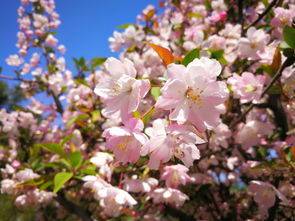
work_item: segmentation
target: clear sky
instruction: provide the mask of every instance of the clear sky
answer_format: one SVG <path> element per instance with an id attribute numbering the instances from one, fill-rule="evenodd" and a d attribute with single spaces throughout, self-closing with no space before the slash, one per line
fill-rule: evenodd
<path id="1" fill-rule="evenodd" d="M 108 42 L 108 37 L 112 35 L 117 26 L 122 24 L 135 22 L 137 14 L 149 4 L 157 5 L 159 0 L 55 0 L 57 11 L 60 15 L 62 23 L 58 30 L 58 34 L 57 36 L 60 42 L 65 45 L 67 49 L 66 58 L 70 68 L 72 65 L 72 57 L 78 57 L 83 56 L 88 59 L 98 56 L 102 57 L 113 56 L 117 55 L 110 52 Z M 1 10 L 0 17 L 0 66 L 4 69 L 3 73 L 8 74 L 12 70 L 5 64 L 5 60 L 9 55 L 17 52 L 15 45 L 16 41 L 17 25 L 17 9 L 19 5 L 19 0 L 0 0 L 0 6 Z"/>

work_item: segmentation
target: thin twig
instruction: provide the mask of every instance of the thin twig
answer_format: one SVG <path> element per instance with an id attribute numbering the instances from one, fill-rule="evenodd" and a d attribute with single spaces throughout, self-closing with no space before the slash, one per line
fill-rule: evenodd
<path id="1" fill-rule="evenodd" d="M 55 101 L 57 111 L 61 114 L 63 114 L 64 110 L 63 111 L 63 107 L 58 97 L 59 96 L 56 96 L 52 90 L 49 90 L 49 94 L 53 97 L 54 103 Z"/>
<path id="2" fill-rule="evenodd" d="M 196 218 L 195 220 L 194 216 L 188 214 L 176 208 L 172 207 L 168 205 L 165 206 L 166 212 L 170 215 L 171 215 L 176 218 L 178 218 L 179 221 L 196 221 Z"/>
<path id="3" fill-rule="evenodd" d="M 273 0 L 263 12 L 259 15 L 257 19 L 248 26 L 243 30 L 244 34 L 250 27 L 254 26 L 261 21 L 266 14 L 277 4 L 277 0 Z"/>
<path id="4" fill-rule="evenodd" d="M 74 214 L 80 218 L 81 220 L 86 221 L 92 221 L 92 219 L 90 213 L 67 199 L 66 198 L 63 193 L 58 193 L 56 199 L 59 204 L 63 207 L 70 213 Z"/>
<path id="5" fill-rule="evenodd" d="M 294 57 L 288 57 L 285 61 L 281 66 L 277 72 L 273 77 L 271 81 L 263 91 L 260 97 L 261 98 L 265 95 L 277 80 L 278 80 L 282 73 L 284 69 L 292 64 L 293 61 L 294 63 Z M 252 110 L 255 105 L 253 102 L 246 110 L 242 115 L 230 125 L 230 129 L 234 128 L 248 113 Z"/>
<path id="6" fill-rule="evenodd" d="M 238 0 L 238 12 L 239 16 L 238 21 L 241 25 L 242 29 L 243 32 L 244 27 L 244 23 L 243 8 L 243 0 Z"/>
<path id="7" fill-rule="evenodd" d="M 0 74 L 0 78 L 2 79 L 9 80 L 17 81 L 28 82 L 33 82 L 31 80 L 27 80 L 22 78 L 7 76 L 7 75 Z"/>

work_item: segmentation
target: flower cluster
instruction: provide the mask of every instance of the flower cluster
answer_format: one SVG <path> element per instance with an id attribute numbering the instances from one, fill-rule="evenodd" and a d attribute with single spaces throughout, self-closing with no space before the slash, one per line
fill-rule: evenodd
<path id="1" fill-rule="evenodd" d="M 20 210 L 31 209 L 39 220 L 179 220 L 291 220 L 295 202 L 294 168 L 295 162 L 295 80 L 295 53 L 294 30 L 295 4 L 291 1 L 176 0 L 162 0 L 157 8 L 149 4 L 138 16 L 135 24 L 122 25 L 123 31 L 115 31 L 109 39 L 110 49 L 119 53 L 119 58 L 96 57 L 90 60 L 83 58 L 73 58 L 77 70 L 68 70 L 64 54 L 66 49 L 59 41 L 55 33 L 61 22 L 57 13 L 54 0 L 22 0 L 18 12 L 19 31 L 17 35 L 18 53 L 8 56 L 5 63 L 15 68 L 15 78 L 0 74 L 0 78 L 20 81 L 19 85 L 27 101 L 15 110 L 0 109 L 0 138 L 1 196 L 10 195 L 10 201 Z"/>

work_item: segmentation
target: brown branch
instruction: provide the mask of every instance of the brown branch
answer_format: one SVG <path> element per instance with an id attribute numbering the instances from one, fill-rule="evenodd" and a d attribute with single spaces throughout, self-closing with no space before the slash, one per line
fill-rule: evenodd
<path id="1" fill-rule="evenodd" d="M 173 216 L 174 217 L 178 218 L 179 221 L 196 221 L 196 218 L 195 220 L 194 216 L 187 214 L 184 212 L 176 208 L 166 205 L 165 207 L 166 211 L 168 214 Z"/>
<path id="2" fill-rule="evenodd" d="M 57 194 L 56 201 L 70 213 L 74 214 L 80 218 L 81 220 L 86 221 L 93 221 L 89 212 L 80 207 L 74 203 L 68 200 L 64 195 L 65 194 L 61 192 Z"/>
<path id="3" fill-rule="evenodd" d="M 27 80 L 22 78 L 17 77 L 13 77 L 1 74 L 0 73 L 0 77 L 1 79 L 10 80 L 16 81 L 29 82 L 27 83 L 32 82 L 31 80 Z"/>
<path id="4" fill-rule="evenodd" d="M 284 69 L 289 66 L 293 64 L 295 58 L 293 57 L 288 57 L 285 61 L 281 66 L 277 72 L 273 77 L 271 81 L 263 91 L 260 97 L 261 98 L 266 94 L 273 85 L 280 77 Z M 239 118 L 232 123 L 229 127 L 231 129 L 235 127 L 253 108 L 255 105 L 253 102 L 246 110 L 243 114 L 241 114 Z"/>
<path id="5" fill-rule="evenodd" d="M 238 16 L 239 14 L 238 18 L 238 22 L 241 24 L 242 30 L 242 36 L 244 32 L 243 31 L 244 27 L 244 23 L 243 8 L 243 0 L 238 0 Z"/>
<path id="6" fill-rule="evenodd" d="M 63 111 L 63 107 L 58 97 L 59 96 L 56 96 L 52 90 L 49 90 L 49 94 L 52 96 L 54 101 L 56 105 L 57 111 L 61 114 L 63 114 L 64 110 Z"/>
<path id="7" fill-rule="evenodd" d="M 257 19 L 244 29 L 243 32 L 244 34 L 250 27 L 254 26 L 262 20 L 265 15 L 267 15 L 268 12 L 276 5 L 278 0 L 273 0 L 263 12 L 259 15 Z"/>

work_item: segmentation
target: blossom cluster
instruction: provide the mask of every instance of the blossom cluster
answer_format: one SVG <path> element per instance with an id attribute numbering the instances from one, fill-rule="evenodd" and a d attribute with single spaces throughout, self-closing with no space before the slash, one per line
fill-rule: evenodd
<path id="1" fill-rule="evenodd" d="M 161 1 L 158 7 L 148 5 L 137 17 L 136 23 L 124 25 L 109 38 L 110 49 L 119 53 L 119 57 L 97 58 L 87 61 L 83 58 L 74 59 L 77 70 L 68 71 L 64 54 L 66 50 L 56 37 L 55 31 L 61 23 L 53 0 L 22 0 L 18 12 L 19 29 L 17 47 L 19 51 L 6 59 L 7 64 L 15 67 L 15 74 L 26 97 L 30 102 L 21 109 L 12 111 L 0 109 L 0 142 L 1 194 L 11 195 L 18 209 L 33 208 L 41 219 L 64 220 L 71 218 L 85 220 L 242 220 L 291 220 L 295 204 L 294 168 L 295 164 L 295 80 L 294 26 L 295 4 L 290 1 L 172 0 Z M 50 103 L 38 99 L 39 93 L 50 98 Z M 50 215 L 45 210 L 55 208 Z"/>

